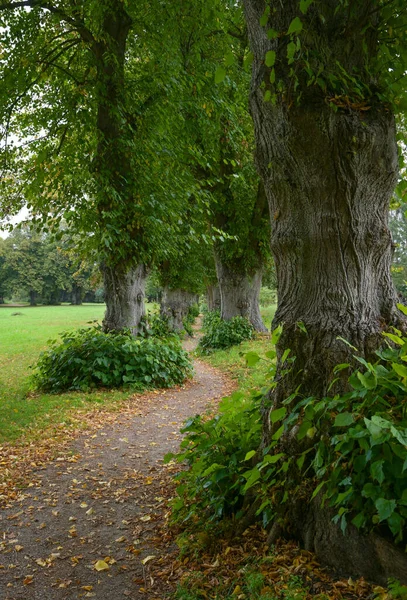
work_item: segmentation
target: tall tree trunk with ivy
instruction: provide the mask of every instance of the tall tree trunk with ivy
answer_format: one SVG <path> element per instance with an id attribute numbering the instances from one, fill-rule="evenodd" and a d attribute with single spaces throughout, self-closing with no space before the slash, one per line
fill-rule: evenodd
<path id="1" fill-rule="evenodd" d="M 378 51 L 378 33 L 381 15 L 377 2 L 368 0 L 341 6 L 336 0 L 318 2 L 244 0 L 251 49 L 254 55 L 250 104 L 255 128 L 257 165 L 266 190 L 272 223 L 271 246 L 277 271 L 278 305 L 273 326 L 283 325 L 283 331 L 277 346 L 277 384 L 264 407 L 264 445 L 268 444 L 273 430 L 269 417 L 270 409 L 281 407 L 284 400 L 296 392 L 298 398 L 321 397 L 329 393 L 335 364 L 352 362 L 354 352 L 342 339 L 356 347 L 362 356 L 370 357 L 381 343 L 383 330 L 393 325 L 404 327 L 404 320 L 396 306 L 397 300 L 390 274 L 393 247 L 388 225 L 388 210 L 398 173 L 395 121 L 390 106 L 380 101 L 374 67 Z M 351 572 L 377 577 L 383 565 L 382 557 L 365 541 L 347 548 L 345 539 L 315 501 L 291 512 L 288 527 L 310 549 L 315 549 L 323 560 Z M 282 357 L 287 347 L 295 358 L 294 367 L 283 376 L 288 363 L 282 364 Z M 347 388 L 348 370 L 344 372 L 331 391 L 341 392 Z M 373 563 L 370 568 L 363 557 L 364 552 Z M 293 451 L 288 443 L 287 452 Z"/>

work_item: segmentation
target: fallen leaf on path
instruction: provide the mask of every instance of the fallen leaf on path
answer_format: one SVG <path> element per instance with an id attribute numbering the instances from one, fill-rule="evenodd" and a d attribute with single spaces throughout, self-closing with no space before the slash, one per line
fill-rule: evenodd
<path id="1" fill-rule="evenodd" d="M 94 568 L 95 570 L 99 572 L 102 571 L 109 570 L 110 568 L 108 564 L 103 560 L 99 560 L 95 563 Z"/>

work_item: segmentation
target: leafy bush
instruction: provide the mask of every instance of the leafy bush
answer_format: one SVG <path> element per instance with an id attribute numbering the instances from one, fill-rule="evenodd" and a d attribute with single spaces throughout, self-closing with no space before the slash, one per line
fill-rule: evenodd
<path id="1" fill-rule="evenodd" d="M 209 353 L 214 350 L 228 348 L 234 345 L 240 344 L 241 342 L 252 338 L 254 333 L 253 327 L 247 319 L 239 316 L 234 317 L 228 321 L 221 319 L 219 311 L 212 311 L 204 314 L 203 324 L 204 334 L 199 343 L 199 349 L 204 353 Z"/>
<path id="2" fill-rule="evenodd" d="M 146 338 L 152 337 L 161 339 L 178 338 L 177 334 L 171 330 L 168 323 L 168 319 L 158 314 L 148 313 L 142 320 L 142 329 L 139 336 Z"/>
<path id="3" fill-rule="evenodd" d="M 186 316 L 183 321 L 184 328 L 187 334 L 191 336 L 192 338 L 193 334 L 193 330 L 192 326 L 195 322 L 196 319 L 199 315 L 199 307 L 197 304 L 193 304 L 188 308 L 188 312 Z"/>
<path id="4" fill-rule="evenodd" d="M 41 354 L 36 366 L 33 381 L 36 388 L 50 392 L 58 392 L 70 390 L 85 390 L 97 387 L 119 387 L 123 385 L 134 385 L 140 387 L 167 387 L 180 383 L 191 374 L 191 364 L 186 353 L 176 338 L 163 340 L 153 338 L 141 339 L 134 338 L 129 332 L 113 333 L 104 333 L 99 326 L 62 333 L 62 342 L 56 341 L 51 342 L 51 348 Z"/>
<path id="5" fill-rule="evenodd" d="M 246 481 L 243 476 L 248 464 L 244 462 L 247 452 L 253 448 L 257 448 L 260 442 L 261 428 L 259 406 L 262 395 L 257 393 L 247 397 L 243 393 L 235 392 L 229 397 L 223 399 L 220 405 L 220 413 L 211 419 L 206 419 L 199 415 L 190 419 L 182 430 L 187 436 L 181 444 L 181 452 L 176 455 L 170 454 L 165 457 L 166 461 L 174 458 L 180 463 L 186 462 L 191 468 L 187 471 L 182 471 L 177 477 L 180 483 L 177 489 L 178 497 L 173 504 L 173 521 L 181 522 L 206 523 L 236 513 L 241 509 L 244 498 L 242 491 Z"/>
<path id="6" fill-rule="evenodd" d="M 382 334 L 389 343 L 376 352 L 377 362 L 371 363 L 361 357 L 355 356 L 361 367 L 349 377 L 350 391 L 346 394 L 320 398 L 308 397 L 300 400 L 297 393 L 286 399 L 284 404 L 269 414 L 275 432 L 268 447 L 257 450 L 261 432 L 259 407 L 261 394 L 235 395 L 223 401 L 221 414 L 207 422 L 197 417 L 187 424 L 185 431 L 188 435 L 183 444 L 184 451 L 176 459 L 187 461 L 191 470 L 180 476 L 184 483 L 178 489 L 179 497 L 174 504 L 175 518 L 183 520 L 210 521 L 232 513 L 237 519 L 250 509 L 266 524 L 277 514 L 284 512 L 284 504 L 297 493 L 309 500 L 317 496 L 334 510 L 334 520 L 345 530 L 349 521 L 362 530 L 375 529 L 399 543 L 406 542 L 407 503 L 407 339 L 400 331 Z M 286 454 L 279 443 L 287 431 L 295 431 L 299 444 L 296 455 Z M 283 361 L 288 369 L 278 374 L 281 378 L 296 364 L 286 349 Z M 261 358 L 251 351 L 246 358 L 252 366 Z M 335 368 L 335 375 L 351 365 L 341 364 Z M 281 331 L 273 332 L 275 342 Z M 274 351 L 266 353 L 273 361 Z M 269 387 L 277 384 L 271 381 Z"/>
<path id="7" fill-rule="evenodd" d="M 259 302 L 260 306 L 268 306 L 276 303 L 276 291 L 272 289 L 266 287 L 262 287 L 260 291 L 260 293 Z"/>

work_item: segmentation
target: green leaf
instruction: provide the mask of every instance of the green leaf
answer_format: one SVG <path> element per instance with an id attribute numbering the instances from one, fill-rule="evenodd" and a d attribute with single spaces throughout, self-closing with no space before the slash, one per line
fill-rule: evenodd
<path id="1" fill-rule="evenodd" d="M 323 481 L 315 488 L 315 489 L 312 495 L 311 499 L 315 498 L 321 489 L 325 484 L 327 482 Z"/>
<path id="2" fill-rule="evenodd" d="M 371 374 L 369 374 L 365 375 L 359 372 L 357 372 L 357 377 L 363 386 L 364 388 L 369 390 L 374 389 L 377 385 L 377 379 Z"/>
<path id="3" fill-rule="evenodd" d="M 290 64 L 293 62 L 295 53 L 296 51 L 296 45 L 294 42 L 290 42 L 287 46 L 287 56 L 289 64 Z"/>
<path id="4" fill-rule="evenodd" d="M 248 352 L 245 356 L 245 358 L 247 366 L 251 367 L 257 364 L 261 359 L 259 355 L 255 352 Z"/>
<path id="5" fill-rule="evenodd" d="M 379 522 L 389 518 L 395 510 L 396 506 L 396 502 L 394 499 L 390 500 L 383 498 L 379 498 L 375 501 L 375 505 L 378 512 L 379 518 Z"/>
<path id="6" fill-rule="evenodd" d="M 267 67 L 273 67 L 275 63 L 276 56 L 276 52 L 272 50 L 271 50 L 267 52 L 265 56 L 265 63 Z"/>
<path id="7" fill-rule="evenodd" d="M 287 408 L 285 407 L 281 407 L 281 408 L 274 410 L 270 412 L 270 420 L 272 424 L 273 424 L 279 421 L 284 418 L 287 412 Z"/>
<path id="8" fill-rule="evenodd" d="M 309 6 L 311 5 L 314 0 L 301 0 L 300 3 L 300 11 L 305 15 L 308 10 Z"/>
<path id="9" fill-rule="evenodd" d="M 297 34 L 301 32 L 303 28 L 303 25 L 301 20 L 298 16 L 291 21 L 291 22 L 287 32 L 288 35 L 292 34 L 297 33 Z"/>
<path id="10" fill-rule="evenodd" d="M 283 330 L 283 326 L 282 325 L 278 325 L 272 332 L 271 339 L 272 344 L 275 345 L 277 344 L 279 340 Z"/>
<path id="11" fill-rule="evenodd" d="M 372 477 L 377 480 L 380 484 L 383 483 L 384 479 L 383 466 L 384 462 L 385 461 L 382 460 L 372 463 L 370 470 Z"/>
<path id="12" fill-rule="evenodd" d="M 244 460 L 245 461 L 250 460 L 256 453 L 255 449 L 247 452 L 245 457 Z"/>
<path id="13" fill-rule="evenodd" d="M 278 37 L 279 33 L 275 30 L 271 28 L 267 32 L 267 36 L 269 40 L 276 39 Z"/>
<path id="14" fill-rule="evenodd" d="M 263 465 L 267 465 L 276 463 L 279 460 L 284 456 L 284 453 L 278 453 L 280 454 L 270 455 L 270 454 L 265 456 L 262 462 Z"/>
<path id="15" fill-rule="evenodd" d="M 298 327 L 302 332 L 307 334 L 308 333 L 306 328 L 303 322 L 297 322 L 297 325 Z"/>
<path id="16" fill-rule="evenodd" d="M 338 414 L 335 419 L 334 426 L 339 427 L 347 426 L 351 425 L 354 421 L 354 418 L 352 414 L 348 412 L 344 412 L 339 414 Z"/>
<path id="17" fill-rule="evenodd" d="M 225 57 L 224 61 L 225 65 L 226 66 L 230 66 L 234 64 L 235 62 L 235 56 L 233 52 L 229 52 Z"/>
<path id="18" fill-rule="evenodd" d="M 404 305 L 400 303 L 399 304 L 398 302 L 397 307 L 402 313 L 403 311 L 403 314 L 407 315 L 407 306 Z"/>
<path id="19" fill-rule="evenodd" d="M 218 84 L 222 82 L 225 79 L 226 75 L 226 71 L 224 67 L 222 66 L 218 66 L 215 73 L 215 83 Z"/>
<path id="20" fill-rule="evenodd" d="M 407 367 L 403 365 L 396 363 L 392 363 L 392 367 L 395 372 L 400 376 L 404 378 L 407 378 Z"/>
<path id="21" fill-rule="evenodd" d="M 284 431 L 284 425 L 282 425 L 274 434 L 272 437 L 272 440 L 274 440 L 278 441 L 281 437 Z"/>
<path id="22" fill-rule="evenodd" d="M 404 345 L 405 341 L 398 336 L 390 333 L 384 332 L 383 331 L 383 336 L 388 338 L 396 344 L 402 346 Z"/>

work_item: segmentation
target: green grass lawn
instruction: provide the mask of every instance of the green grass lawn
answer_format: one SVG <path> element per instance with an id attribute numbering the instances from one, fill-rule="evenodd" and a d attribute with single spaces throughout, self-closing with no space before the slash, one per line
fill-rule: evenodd
<path id="1" fill-rule="evenodd" d="M 226 373 L 232 378 L 236 380 L 239 390 L 246 391 L 254 388 L 258 389 L 263 387 L 268 377 L 268 372 L 270 368 L 270 361 L 264 357 L 265 352 L 274 348 L 269 337 L 259 337 L 259 338 L 241 343 L 240 345 L 223 350 L 217 350 L 207 356 L 203 356 L 202 359 Z M 274 316 L 276 305 L 271 305 L 261 309 L 262 319 L 270 331 L 271 321 Z M 263 359 L 257 363 L 255 367 L 247 367 L 245 357 L 248 352 L 256 352 Z"/>
<path id="2" fill-rule="evenodd" d="M 70 409 L 88 407 L 96 402 L 113 402 L 129 396 L 129 391 L 99 391 L 91 393 L 67 393 L 58 395 L 31 393 L 29 379 L 31 372 L 30 366 L 34 364 L 42 350 L 47 348 L 48 340 L 57 338 L 60 332 L 88 325 L 90 321 L 101 321 L 104 314 L 105 306 L 101 304 L 86 304 L 81 306 L 0 307 L 0 443 L 7 441 L 15 441 L 23 434 L 34 437 L 40 434 L 43 427 L 63 421 L 68 422 Z M 147 305 L 147 309 L 151 309 L 153 305 Z"/>

